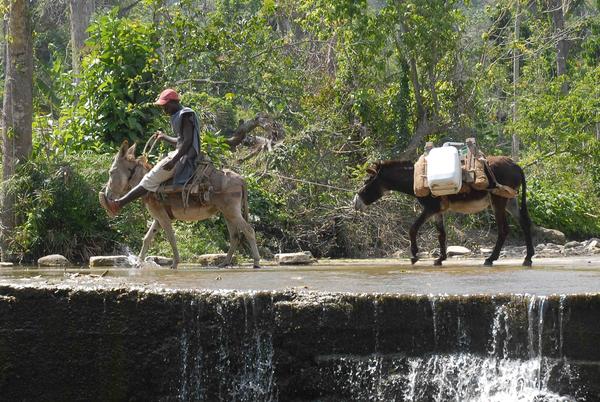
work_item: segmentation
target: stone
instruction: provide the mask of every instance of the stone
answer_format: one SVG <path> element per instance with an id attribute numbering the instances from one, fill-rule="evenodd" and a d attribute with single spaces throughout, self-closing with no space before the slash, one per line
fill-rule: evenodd
<path id="1" fill-rule="evenodd" d="M 11 262 L 0 262 L 0 267 L 12 267 L 14 264 Z"/>
<path id="2" fill-rule="evenodd" d="M 600 240 L 596 239 L 590 239 L 590 241 L 586 244 L 585 249 L 585 251 L 592 252 L 598 250 L 596 249 L 600 249 Z"/>
<path id="3" fill-rule="evenodd" d="M 448 247 L 447 248 L 447 254 L 450 258 L 452 256 L 456 256 L 465 255 L 471 253 L 471 250 L 465 247 L 461 246 L 450 246 Z"/>
<path id="4" fill-rule="evenodd" d="M 68 259 L 62 255 L 58 254 L 54 254 L 50 255 L 47 255 L 38 259 L 37 261 L 38 265 L 44 267 L 48 267 L 65 266 L 72 265 Z"/>
<path id="5" fill-rule="evenodd" d="M 148 256 L 145 258 L 145 262 L 153 262 L 156 264 L 160 266 L 168 266 L 172 265 L 174 259 L 162 256 Z"/>
<path id="6" fill-rule="evenodd" d="M 313 263 L 314 259 L 312 255 L 309 251 L 304 252 L 290 253 L 283 253 L 275 254 L 275 261 L 280 265 L 304 265 Z"/>
<path id="7" fill-rule="evenodd" d="M 581 244 L 577 241 L 571 241 L 564 244 L 564 249 L 571 248 L 579 247 Z"/>
<path id="8" fill-rule="evenodd" d="M 98 256 L 90 257 L 89 266 L 92 267 L 133 267 L 134 263 L 133 258 L 123 255 L 117 255 L 115 256 Z"/>
<path id="9" fill-rule="evenodd" d="M 212 254 L 204 254 L 192 257 L 192 262 L 197 263 L 204 266 L 217 266 L 225 263 L 227 254 L 225 253 L 216 253 Z M 234 255 L 232 260 L 232 264 L 235 264 L 237 261 Z"/>
<path id="10" fill-rule="evenodd" d="M 479 253 L 486 254 L 492 253 L 493 249 L 491 248 L 481 248 Z"/>
<path id="11" fill-rule="evenodd" d="M 550 242 L 560 244 L 564 244 L 566 241 L 566 237 L 563 233 L 558 230 L 545 228 L 541 227 L 534 227 L 533 230 L 534 236 L 537 240 L 537 242 Z"/>

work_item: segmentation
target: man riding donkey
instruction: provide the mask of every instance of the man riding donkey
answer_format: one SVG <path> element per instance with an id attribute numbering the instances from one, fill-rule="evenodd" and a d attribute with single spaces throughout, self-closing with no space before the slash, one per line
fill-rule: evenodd
<path id="1" fill-rule="evenodd" d="M 172 89 L 165 89 L 159 96 L 154 104 L 160 106 L 165 114 L 171 115 L 171 126 L 177 137 L 172 137 L 158 131 L 154 134 L 155 138 L 175 146 L 176 150 L 172 151 L 145 175 L 139 184 L 134 187 L 125 195 L 115 200 L 111 200 L 103 192 L 100 198 L 101 205 L 112 216 L 116 216 L 125 205 L 145 195 L 149 192 L 156 192 L 161 184 L 172 178 L 174 185 L 184 185 L 193 174 L 196 168 L 196 161 L 200 154 L 200 129 L 199 120 L 194 110 L 181 105 L 178 93 Z"/>

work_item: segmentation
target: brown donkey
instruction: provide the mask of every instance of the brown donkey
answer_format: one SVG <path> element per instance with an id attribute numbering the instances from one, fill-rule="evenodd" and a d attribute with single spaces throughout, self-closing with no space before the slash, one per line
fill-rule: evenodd
<path id="1" fill-rule="evenodd" d="M 442 202 L 442 198 L 430 196 L 417 198 L 423 210 L 411 227 L 409 232 L 411 246 L 412 264 L 418 261 L 418 250 L 416 239 L 420 227 L 431 217 L 435 217 L 435 225 L 437 229 L 440 248 L 440 256 L 433 265 L 441 265 L 446 258 L 446 234 L 443 221 L 443 214 L 450 211 L 468 214 L 480 212 L 492 205 L 498 227 L 498 235 L 496 243 L 491 255 L 486 259 L 484 264 L 490 266 L 497 260 L 509 230 L 506 213 L 507 207 L 511 209 L 511 214 L 516 215 L 516 202 L 493 194 L 486 190 L 480 191 L 472 190 L 467 193 L 449 195 L 447 203 Z M 386 191 L 399 191 L 415 197 L 413 188 L 414 178 L 414 163 L 410 161 L 381 161 L 368 169 L 369 176 L 362 187 L 354 198 L 354 207 L 358 210 L 363 210 L 369 205 L 381 198 Z M 521 203 L 518 211 L 519 221 L 525 236 L 527 251 L 523 266 L 531 266 L 534 253 L 531 234 L 531 224 L 526 203 L 526 186 L 525 177 L 522 169 L 508 157 L 498 156 L 489 156 L 488 161 L 489 166 L 498 182 L 515 190 L 521 189 Z M 490 183 L 494 182 L 487 167 L 486 172 Z M 495 184 L 490 184 L 490 190 Z"/>
<path id="2" fill-rule="evenodd" d="M 240 242 L 242 234 L 246 239 L 250 247 L 254 262 L 254 267 L 259 268 L 260 258 L 253 228 L 247 221 L 248 206 L 247 199 L 247 190 L 245 182 L 241 176 L 229 170 L 215 172 L 209 179 L 214 188 L 220 188 L 220 191 L 211 193 L 210 200 L 203 202 L 191 196 L 189 200 L 189 205 L 185 209 L 181 193 L 171 194 L 160 200 L 152 192 L 142 198 L 144 204 L 154 219 L 143 240 L 143 245 L 138 258 L 143 261 L 154 237 L 160 226 L 164 231 L 173 251 L 173 264 L 171 268 L 176 269 L 180 260 L 175 234 L 172 225 L 174 219 L 189 221 L 203 220 L 221 212 L 225 219 L 229 233 L 230 245 L 224 265 L 231 265 L 232 257 Z M 138 184 L 151 167 L 146 163 L 144 158 L 135 158 L 135 144 L 130 148 L 125 140 L 115 158 L 109 172 L 109 180 L 106 187 L 106 196 L 110 198 L 119 197 Z"/>

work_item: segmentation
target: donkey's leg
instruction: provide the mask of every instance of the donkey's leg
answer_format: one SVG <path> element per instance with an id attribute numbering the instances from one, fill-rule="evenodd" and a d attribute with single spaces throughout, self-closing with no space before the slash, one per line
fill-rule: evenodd
<path id="1" fill-rule="evenodd" d="M 523 263 L 523 266 L 532 266 L 532 258 L 535 253 L 535 250 L 533 246 L 532 236 L 531 232 L 531 228 L 532 224 L 528 212 L 526 204 L 519 212 L 519 221 L 525 237 L 527 252 L 526 256 Z"/>
<path id="2" fill-rule="evenodd" d="M 225 261 L 218 266 L 225 267 L 231 265 L 232 261 L 233 255 L 238 247 L 240 240 L 239 231 L 236 224 L 231 223 L 229 219 L 225 219 L 229 235 L 230 244 L 228 252 Z"/>
<path id="3" fill-rule="evenodd" d="M 138 258 L 142 261 L 144 261 L 148 250 L 155 236 L 158 231 L 160 225 L 156 218 L 152 223 L 150 227 L 143 240 L 143 245 Z"/>
<path id="4" fill-rule="evenodd" d="M 159 215 L 156 218 L 165 232 L 165 234 L 172 248 L 173 254 L 173 262 L 170 269 L 177 269 L 180 259 L 176 240 L 175 233 L 172 226 L 172 222 L 166 211 L 161 211 Z"/>
<path id="5" fill-rule="evenodd" d="M 255 232 L 252 226 L 241 216 L 240 217 L 239 226 L 238 226 L 245 237 L 250 247 L 253 259 L 253 268 L 260 268 L 260 257 L 257 246 Z"/>
<path id="6" fill-rule="evenodd" d="M 411 263 L 414 264 L 420 259 L 417 257 L 418 249 L 416 238 L 419 230 L 422 225 L 433 215 L 429 210 L 425 209 L 419 216 L 415 222 L 414 222 L 409 231 L 410 240 L 411 246 Z"/>
<path id="7" fill-rule="evenodd" d="M 491 255 L 485 260 L 484 265 L 488 266 L 492 266 L 494 261 L 498 259 L 499 255 L 509 231 L 509 227 L 506 212 L 506 205 L 508 200 L 505 198 L 492 195 L 491 198 L 493 208 L 496 222 L 498 226 L 498 235 L 496 243 Z"/>
<path id="8" fill-rule="evenodd" d="M 434 265 L 441 266 L 443 261 L 447 259 L 446 246 L 446 233 L 444 225 L 443 214 L 439 213 L 441 214 L 436 215 L 435 220 L 435 225 L 438 232 L 438 237 L 440 249 L 440 254 L 439 258 L 435 260 Z"/>
<path id="9" fill-rule="evenodd" d="M 532 258 L 535 253 L 535 250 L 533 246 L 532 233 L 533 225 L 531 221 L 528 212 L 526 204 L 520 209 L 516 198 L 508 199 L 507 206 L 507 210 L 512 217 L 516 219 L 517 218 L 524 234 L 527 249 L 527 253 L 525 259 L 523 263 L 524 266 L 532 266 Z"/>

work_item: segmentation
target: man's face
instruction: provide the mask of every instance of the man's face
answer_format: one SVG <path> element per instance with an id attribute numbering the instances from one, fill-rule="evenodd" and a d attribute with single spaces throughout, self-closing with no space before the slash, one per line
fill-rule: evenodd
<path id="1" fill-rule="evenodd" d="M 176 101 L 170 101 L 164 105 L 161 106 L 162 112 L 168 115 L 171 115 L 178 110 L 178 102 Z"/>

